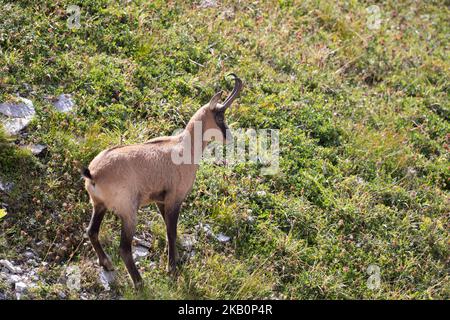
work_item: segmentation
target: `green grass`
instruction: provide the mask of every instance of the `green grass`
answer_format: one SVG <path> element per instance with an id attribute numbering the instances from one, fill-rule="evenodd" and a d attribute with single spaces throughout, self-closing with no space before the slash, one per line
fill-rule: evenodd
<path id="1" fill-rule="evenodd" d="M 445 2 L 388 1 L 379 3 L 382 21 L 379 30 L 368 29 L 366 8 L 374 3 L 351 1 L 345 5 L 327 1 L 221 1 L 217 8 L 199 9 L 198 2 L 166 1 L 0 1 L 0 102 L 12 100 L 17 93 L 34 101 L 37 114 L 28 130 L 29 135 L 16 141 L 0 133 L 0 178 L 16 183 L 9 196 L 0 192 L 0 202 L 8 203 L 8 215 L 1 220 L 0 255 L 17 262 L 26 246 L 33 247 L 49 265 L 40 269 L 42 283 L 32 294 L 32 298 L 58 298 L 58 292 L 65 291 L 68 298 L 79 298 L 58 281 L 69 263 L 81 267 L 83 289 L 94 298 L 182 298 L 201 299 L 219 298 L 350 299 L 449 299 L 449 131 L 449 56 L 450 12 Z M 180 237 L 195 233 L 194 226 L 202 222 L 232 237 L 230 244 L 220 244 L 201 233 L 195 247 L 196 254 L 182 265 L 177 279 L 171 279 L 165 271 L 165 237 L 163 223 L 153 206 L 140 211 L 138 235 L 152 236 L 150 259 L 140 264 L 147 288 L 144 293 L 135 294 L 118 252 L 119 223 L 111 214 L 102 226 L 101 239 L 118 268 L 118 280 L 110 292 L 104 292 L 97 280 L 96 255 L 83 235 L 91 210 L 78 170 L 104 148 L 120 143 L 132 143 L 171 133 L 186 124 L 192 114 L 220 88 L 232 89 L 224 76 L 232 71 L 244 80 L 244 90 L 226 118 L 234 127 L 280 129 L 280 174 L 262 177 L 259 165 L 247 163 L 228 168 L 207 163 L 200 168 L 194 188 L 183 208 L 179 228 Z M 77 106 L 75 113 L 59 114 L 44 97 L 72 93 Z M 81 6 L 81 29 L 68 30 L 66 9 L 71 3 Z M 32 142 L 48 144 L 48 154 L 40 160 L 16 146 Z M 374 290 L 367 287 L 369 264 L 380 266 L 381 286 Z M 254 224 L 248 221 L 249 214 L 256 218 Z"/>

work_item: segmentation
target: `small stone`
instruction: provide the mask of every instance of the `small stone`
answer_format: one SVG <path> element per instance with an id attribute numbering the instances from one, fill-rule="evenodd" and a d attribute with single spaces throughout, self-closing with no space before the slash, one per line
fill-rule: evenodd
<path id="1" fill-rule="evenodd" d="M 32 90 L 32 86 L 27 83 L 23 83 L 22 85 L 24 89 L 28 92 L 31 92 Z"/>
<path id="2" fill-rule="evenodd" d="M 223 234 L 224 233 L 219 233 L 216 238 L 219 242 L 224 243 L 228 242 L 232 239 L 230 237 Z"/>
<path id="3" fill-rule="evenodd" d="M 34 275 L 30 275 L 30 279 L 33 281 L 38 281 L 40 279 L 38 275 L 36 274 L 32 274 Z"/>
<path id="4" fill-rule="evenodd" d="M 182 246 L 188 251 L 192 251 L 195 244 L 197 242 L 194 236 L 190 235 L 185 235 L 187 236 L 184 236 L 181 242 Z"/>
<path id="5" fill-rule="evenodd" d="M 31 251 L 25 251 L 23 255 L 25 256 L 23 257 L 30 258 L 28 259 L 33 258 L 35 257 L 35 254 Z"/>
<path id="6" fill-rule="evenodd" d="M 80 296 L 80 300 L 88 300 L 89 299 L 86 293 L 81 293 Z"/>
<path id="7" fill-rule="evenodd" d="M 220 15 L 222 19 L 231 20 L 235 17 L 235 13 L 233 9 L 231 8 L 229 8 L 225 10 L 220 14 L 222 15 Z"/>
<path id="8" fill-rule="evenodd" d="M 28 285 L 25 283 L 21 281 L 15 283 L 15 291 L 17 300 L 20 300 L 22 296 L 22 294 L 26 293 L 28 289 Z"/>
<path id="9" fill-rule="evenodd" d="M 70 94 L 62 94 L 57 97 L 57 99 L 53 102 L 53 106 L 59 111 L 64 113 L 68 112 L 72 110 L 75 104 L 73 100 L 72 99 Z"/>
<path id="10" fill-rule="evenodd" d="M 22 271 L 19 267 L 15 267 L 11 262 L 5 259 L 1 259 L 3 260 L 0 260 L 0 265 L 9 270 L 9 272 L 13 273 L 13 274 L 17 273 L 21 273 Z"/>
<path id="11" fill-rule="evenodd" d="M 148 248 L 141 246 L 137 246 L 134 251 L 133 254 L 133 258 L 137 261 L 144 259 L 149 255 L 149 251 Z"/>
<path id="12" fill-rule="evenodd" d="M 250 224 L 253 224 L 256 220 L 256 218 L 254 216 L 250 215 L 248 215 L 246 220 L 248 220 L 246 221 Z"/>
<path id="13" fill-rule="evenodd" d="M 214 236 L 214 234 L 210 225 L 209 224 L 205 224 L 205 225 L 200 224 L 200 226 L 206 234 L 208 236 Z"/>
<path id="14" fill-rule="evenodd" d="M 266 196 L 266 192 L 264 191 L 258 191 L 257 190 L 256 195 L 262 197 Z"/>
<path id="15" fill-rule="evenodd" d="M 0 179 L 0 191 L 2 191 L 6 193 L 10 192 L 14 186 L 15 185 L 11 182 L 2 182 Z"/>
<path id="16" fill-rule="evenodd" d="M 18 282 L 22 280 L 23 279 L 19 276 L 14 274 L 7 278 L 7 282 L 10 284 L 14 285 Z"/>
<path id="17" fill-rule="evenodd" d="M 199 7 L 202 8 L 218 7 L 217 6 L 217 1 L 215 0 L 202 0 L 200 3 Z"/>
<path id="18" fill-rule="evenodd" d="M 33 267 L 37 267 L 39 265 L 37 261 L 33 259 L 32 260 L 31 258 L 27 260 L 27 264 L 33 266 Z"/>
<path id="19" fill-rule="evenodd" d="M 58 292 L 58 297 L 61 299 L 66 299 L 66 297 L 67 297 L 65 293 L 61 291 L 62 292 Z"/>
<path id="20" fill-rule="evenodd" d="M 100 282 L 106 291 L 110 291 L 110 284 L 114 282 L 116 274 L 114 271 L 107 271 L 102 268 L 101 272 L 100 270 L 99 278 Z"/>
<path id="21" fill-rule="evenodd" d="M 31 151 L 33 155 L 38 156 L 42 154 L 47 148 L 47 146 L 40 144 L 32 144 L 25 147 Z"/>
<path id="22" fill-rule="evenodd" d="M 8 134 L 12 135 L 16 135 L 25 128 L 29 123 L 35 114 L 35 110 L 32 101 L 21 97 L 19 97 L 17 103 L 12 102 L 0 103 L 0 112 L 5 118 L 2 122 L 5 129 Z"/>

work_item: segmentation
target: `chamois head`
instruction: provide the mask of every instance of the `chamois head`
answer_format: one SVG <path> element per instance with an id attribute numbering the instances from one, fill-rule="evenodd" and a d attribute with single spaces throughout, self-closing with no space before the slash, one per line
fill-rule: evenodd
<path id="1" fill-rule="evenodd" d="M 222 91 L 215 94 L 208 104 L 207 111 L 210 125 L 208 129 L 214 129 L 218 130 L 222 134 L 214 135 L 215 140 L 216 138 L 220 142 L 224 142 L 229 143 L 228 139 L 231 138 L 230 132 L 227 137 L 227 132 L 229 129 L 225 121 L 225 111 L 230 107 L 232 103 L 238 96 L 242 88 L 242 81 L 234 73 L 230 73 L 234 77 L 235 83 L 234 88 L 227 98 L 223 104 L 218 103 L 221 97 Z"/>

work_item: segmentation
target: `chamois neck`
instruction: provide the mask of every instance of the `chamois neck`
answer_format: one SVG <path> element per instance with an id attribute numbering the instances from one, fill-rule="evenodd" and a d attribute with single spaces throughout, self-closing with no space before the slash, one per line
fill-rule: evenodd
<path id="1" fill-rule="evenodd" d="M 204 141 L 203 137 L 205 132 L 208 128 L 207 129 L 206 124 L 207 110 L 208 106 L 204 106 L 197 111 L 191 118 L 183 132 L 184 139 L 190 139 L 187 145 L 190 145 L 191 151 L 191 156 L 193 160 L 194 158 L 195 150 L 201 147 L 201 151 L 198 156 L 202 155 L 204 150 L 208 144 L 208 141 Z"/>

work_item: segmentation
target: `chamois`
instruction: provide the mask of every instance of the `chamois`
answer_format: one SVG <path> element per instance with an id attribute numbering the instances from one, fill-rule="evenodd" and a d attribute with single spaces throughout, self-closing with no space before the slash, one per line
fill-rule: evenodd
<path id="1" fill-rule="evenodd" d="M 155 202 L 165 222 L 168 242 L 168 269 L 171 274 L 176 270 L 177 254 L 176 244 L 177 224 L 181 205 L 192 188 L 198 167 L 198 159 L 192 161 L 200 151 L 200 156 L 210 139 L 205 139 L 207 129 L 219 133 L 213 136 L 220 142 L 227 142 L 230 135 L 223 115 L 242 90 L 242 82 L 235 74 L 231 74 L 234 78 L 234 88 L 222 105 L 219 101 L 222 92 L 216 93 L 211 100 L 194 114 L 183 131 L 177 135 L 156 138 L 140 144 L 120 146 L 107 149 L 98 154 L 81 173 L 85 180 L 85 187 L 89 195 L 93 210 L 89 226 L 86 230 L 95 251 L 98 257 L 100 265 L 107 270 L 113 270 L 112 262 L 101 246 L 98 237 L 100 226 L 106 211 L 111 209 L 122 221 L 120 247 L 120 255 L 123 260 L 136 288 L 142 287 L 142 279 L 135 265 L 132 255 L 132 242 L 135 232 L 138 208 Z M 175 158 L 183 156 L 184 162 Z M 199 145 L 201 150 L 197 151 Z"/>

